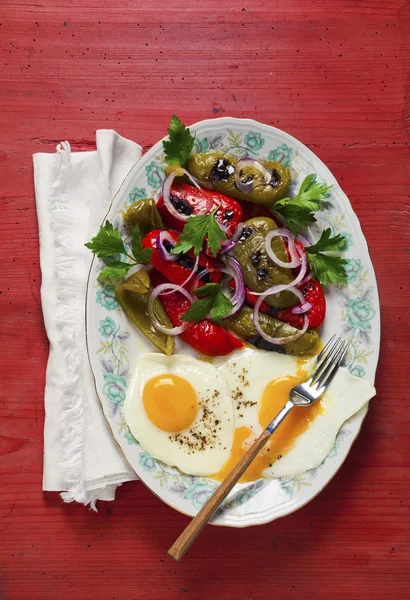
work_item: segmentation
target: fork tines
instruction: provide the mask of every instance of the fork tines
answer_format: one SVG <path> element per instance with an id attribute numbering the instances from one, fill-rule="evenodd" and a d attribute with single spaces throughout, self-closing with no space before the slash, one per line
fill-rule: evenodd
<path id="1" fill-rule="evenodd" d="M 349 343 L 338 337 L 334 342 L 335 336 L 334 334 L 317 357 L 317 365 L 316 370 L 311 379 L 310 384 L 316 385 L 317 389 L 328 386 L 338 368 L 342 363 L 349 347 Z"/>

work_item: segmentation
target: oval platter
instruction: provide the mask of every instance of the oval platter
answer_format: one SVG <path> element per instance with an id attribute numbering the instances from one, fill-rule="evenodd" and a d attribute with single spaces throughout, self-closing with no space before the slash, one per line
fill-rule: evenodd
<path id="1" fill-rule="evenodd" d="M 329 286 L 326 292 L 327 313 L 321 336 L 324 341 L 336 332 L 352 342 L 346 365 L 351 373 L 374 383 L 380 344 L 380 313 L 376 279 L 363 232 L 349 201 L 333 175 L 320 159 L 298 140 L 283 131 L 252 120 L 227 117 L 202 121 L 189 127 L 196 137 L 194 152 L 206 152 L 216 150 L 230 156 L 275 160 L 289 167 L 292 174 L 290 196 L 308 173 L 317 173 L 317 180 L 332 186 L 326 209 L 317 214 L 319 228 L 331 227 L 333 234 L 339 233 L 346 237 L 348 248 L 346 253 L 348 282 L 344 287 Z M 95 258 L 92 264 L 88 281 L 86 307 L 86 331 L 88 355 L 102 409 L 113 435 L 130 467 L 153 492 L 174 509 L 191 516 L 195 515 L 213 492 L 217 484 L 211 479 L 187 475 L 154 459 L 145 452 L 129 431 L 123 416 L 123 404 L 135 361 L 139 353 L 155 351 L 153 347 L 132 325 L 116 302 L 113 285 L 101 286 L 96 279 L 104 264 Z M 257 482 L 237 485 L 212 520 L 212 524 L 241 527 L 266 523 L 295 511 L 306 504 L 322 490 L 340 468 L 359 432 L 367 411 L 366 406 L 341 427 L 331 452 L 319 467 L 294 477 L 278 479 L 262 479 Z M 165 164 L 161 140 L 140 159 L 127 176 L 113 200 L 106 218 L 120 229 L 124 226 L 121 213 L 136 200 L 156 195 L 165 177 L 163 169 Z M 178 341 L 176 351 L 196 355 L 191 349 Z M 310 231 L 311 239 L 318 239 L 318 231 L 313 227 Z"/>

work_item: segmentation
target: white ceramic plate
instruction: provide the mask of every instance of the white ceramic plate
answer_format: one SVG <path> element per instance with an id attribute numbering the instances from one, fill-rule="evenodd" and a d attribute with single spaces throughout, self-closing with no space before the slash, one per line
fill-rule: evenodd
<path id="1" fill-rule="evenodd" d="M 333 232 L 343 234 L 348 242 L 348 284 L 340 288 L 330 286 L 326 294 L 328 310 L 321 333 L 323 341 L 334 333 L 340 334 L 352 341 L 347 366 L 353 374 L 367 379 L 373 383 L 378 359 L 380 336 L 379 302 L 376 281 L 365 238 L 348 199 L 332 174 L 317 156 L 295 138 L 275 128 L 247 119 L 223 118 L 198 122 L 190 128 L 196 135 L 195 152 L 216 150 L 235 157 L 249 156 L 280 161 L 292 169 L 292 189 L 297 188 L 307 174 L 316 172 L 318 180 L 333 185 L 328 202 L 328 209 L 319 213 L 319 228 L 331 227 Z M 186 475 L 147 455 L 130 433 L 123 417 L 122 407 L 133 366 L 139 353 L 155 349 L 130 323 L 115 299 L 113 286 L 102 287 L 96 280 L 103 264 L 96 258 L 91 268 L 87 292 L 86 321 L 87 345 L 97 393 L 106 419 L 118 444 L 131 467 L 148 487 L 166 503 L 183 513 L 194 516 L 216 488 L 215 480 Z M 254 483 L 237 485 L 212 521 L 216 524 L 239 527 L 265 523 L 293 512 L 308 502 L 319 493 L 335 474 L 345 459 L 359 431 L 367 411 L 366 407 L 342 426 L 332 451 L 319 467 L 300 475 L 286 479 L 260 480 Z M 107 217 L 117 227 L 123 226 L 121 212 L 137 199 L 153 196 L 164 180 L 162 142 L 158 142 L 131 170 L 113 201 Z M 179 342 L 178 351 L 195 354 L 190 348 Z M 318 237 L 314 228 L 310 235 Z"/>

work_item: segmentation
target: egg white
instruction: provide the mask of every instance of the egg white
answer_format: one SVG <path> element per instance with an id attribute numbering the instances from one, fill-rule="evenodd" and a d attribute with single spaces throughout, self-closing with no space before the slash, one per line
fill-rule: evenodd
<path id="1" fill-rule="evenodd" d="M 292 448 L 264 472 L 264 476 L 277 478 L 297 475 L 319 466 L 333 448 L 336 436 L 343 423 L 359 411 L 376 393 L 374 386 L 365 380 L 351 375 L 345 368 L 339 368 L 322 401 L 325 410 L 317 416 L 303 433 L 296 438 Z M 252 430 L 254 436 L 250 443 L 263 431 L 259 423 L 258 416 L 264 389 L 269 382 L 281 376 L 296 375 L 298 369 L 296 357 L 247 348 L 233 353 L 226 358 L 215 359 L 214 364 L 227 382 L 231 392 L 234 404 L 235 427 L 246 426 Z M 310 371 L 314 368 L 314 358 L 310 363 Z"/>
<path id="2" fill-rule="evenodd" d="M 235 423 L 235 428 L 243 426 L 249 427 L 257 437 L 262 431 L 259 424 L 258 417 L 263 393 L 267 384 L 274 379 L 285 375 L 294 376 L 298 370 L 297 359 L 293 356 L 249 348 L 232 352 L 228 357 L 218 357 L 212 361 L 227 383 L 232 397 Z"/>
<path id="3" fill-rule="evenodd" d="M 185 473 L 204 476 L 212 474 L 220 470 L 229 457 L 233 439 L 234 423 L 232 403 L 228 386 L 214 365 L 187 355 L 177 355 L 167 356 L 156 353 L 145 353 L 140 355 L 135 366 L 134 374 L 124 404 L 124 416 L 132 434 L 149 454 L 171 466 L 175 466 Z M 179 444 L 174 434 L 161 430 L 149 420 L 143 404 L 142 393 L 146 382 L 152 378 L 162 374 L 173 374 L 183 378 L 195 389 L 198 401 L 212 413 L 212 422 L 219 421 L 218 425 L 210 435 L 209 419 L 202 420 L 203 412 L 201 405 L 194 421 L 182 434 L 189 437 L 195 432 L 205 436 L 208 440 L 203 449 L 194 449 L 186 444 Z"/>
<path id="4" fill-rule="evenodd" d="M 337 434 L 345 422 L 365 406 L 376 393 L 374 386 L 364 379 L 351 375 L 346 368 L 340 367 L 321 401 L 324 408 L 324 413 L 319 413 L 304 433 L 297 437 L 291 450 L 280 459 L 274 462 L 271 468 L 264 472 L 266 476 L 279 478 L 297 475 L 319 466 L 329 454 L 333 448 Z"/>

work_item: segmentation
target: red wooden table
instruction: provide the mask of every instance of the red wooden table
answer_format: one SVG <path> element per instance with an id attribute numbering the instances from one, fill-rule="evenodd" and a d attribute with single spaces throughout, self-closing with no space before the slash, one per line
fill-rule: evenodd
<path id="1" fill-rule="evenodd" d="M 410 497 L 409 370 L 409 203 L 410 175 L 408 74 L 409 70 L 410 9 L 404 0 L 289 0 L 275 3 L 264 0 L 182 2 L 147 0 L 70 0 L 33 2 L 0 0 L 0 173 L 2 260 L 1 292 L 0 507 L 0 596 L 8 600 L 60 599 L 117 600 L 167 598 L 264 600 L 268 598 L 293 599 L 402 599 L 410 597 L 409 501 Z M 382 348 L 376 384 L 378 391 L 360 436 L 344 466 L 322 494 L 294 515 L 267 525 L 241 530 L 208 527 L 179 565 L 163 554 L 187 522 L 187 518 L 166 507 L 139 482 L 122 486 L 114 503 L 101 503 L 98 515 L 78 505 L 64 505 L 58 496 L 41 492 L 42 462 L 43 391 L 48 345 L 42 322 L 37 229 L 31 155 L 39 151 L 52 151 L 59 140 L 69 139 L 74 149 L 93 148 L 95 128 L 112 128 L 148 147 L 162 136 L 174 110 L 187 123 L 215 116 L 251 117 L 284 129 L 308 145 L 329 166 L 350 198 L 368 240 L 378 279 L 382 312 Z"/>

